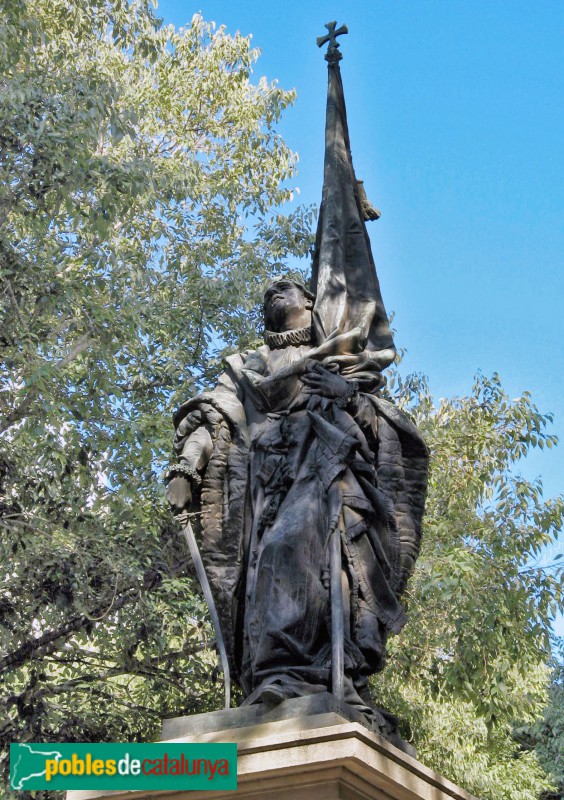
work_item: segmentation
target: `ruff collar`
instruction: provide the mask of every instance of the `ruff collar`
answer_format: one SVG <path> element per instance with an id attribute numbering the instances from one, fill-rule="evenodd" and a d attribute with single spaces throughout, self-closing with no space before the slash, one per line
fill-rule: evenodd
<path id="1" fill-rule="evenodd" d="M 308 327 L 280 332 L 264 331 L 264 337 L 265 343 L 272 349 L 278 349 L 283 348 L 289 345 L 297 346 L 304 345 L 310 345 L 312 332 L 310 325 Z"/>

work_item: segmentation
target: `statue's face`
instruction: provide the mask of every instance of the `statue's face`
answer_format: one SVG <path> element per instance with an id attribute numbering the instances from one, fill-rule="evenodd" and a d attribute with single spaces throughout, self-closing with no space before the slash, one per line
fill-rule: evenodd
<path id="1" fill-rule="evenodd" d="M 291 281 L 281 280 L 271 285 L 267 290 L 264 297 L 264 304 L 265 326 L 267 330 L 278 332 L 304 327 L 310 323 L 310 312 L 312 304 L 300 287 Z"/>

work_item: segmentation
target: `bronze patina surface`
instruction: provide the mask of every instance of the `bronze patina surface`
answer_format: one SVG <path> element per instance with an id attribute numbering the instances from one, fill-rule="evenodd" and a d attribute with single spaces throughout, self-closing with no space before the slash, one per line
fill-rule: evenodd
<path id="1" fill-rule="evenodd" d="M 177 464 L 171 468 L 167 496 L 178 515 L 195 505 L 201 512 L 203 557 L 227 652 L 231 677 L 243 688 L 246 704 L 268 704 L 329 691 L 384 731 L 394 727 L 388 715 L 372 706 L 367 684 L 369 675 L 383 669 L 387 635 L 400 631 L 406 620 L 400 597 L 418 554 L 427 478 L 427 449 L 416 427 L 405 414 L 381 396 L 382 372 L 394 359 L 395 349 L 381 293 L 364 220 L 378 218 L 353 170 L 336 36 L 347 31 L 329 22 L 327 62 L 329 71 L 323 191 L 310 289 L 289 278 L 277 278 L 264 296 L 265 345 L 230 357 L 216 388 L 187 401 L 175 415 Z"/>

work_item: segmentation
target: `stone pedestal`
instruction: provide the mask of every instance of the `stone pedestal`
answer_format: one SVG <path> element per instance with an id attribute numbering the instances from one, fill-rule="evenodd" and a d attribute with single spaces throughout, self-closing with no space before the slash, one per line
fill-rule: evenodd
<path id="1" fill-rule="evenodd" d="M 293 705 L 302 706 L 305 698 L 300 701 L 288 701 L 270 710 L 252 707 L 179 718 L 164 722 L 162 740 L 174 742 L 236 742 L 238 746 L 238 789 L 234 791 L 171 791 L 101 792 L 72 791 L 67 793 L 67 800 L 99 800 L 106 797 L 114 800 L 150 800 L 161 798 L 168 800 L 322 800 L 476 800 L 471 795 L 431 770 L 357 721 L 347 719 L 347 710 L 327 709 L 327 698 L 307 698 L 311 714 L 296 716 Z"/>

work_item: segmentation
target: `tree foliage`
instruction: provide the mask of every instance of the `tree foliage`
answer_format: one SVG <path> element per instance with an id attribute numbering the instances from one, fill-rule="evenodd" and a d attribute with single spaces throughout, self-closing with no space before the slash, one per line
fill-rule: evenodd
<path id="1" fill-rule="evenodd" d="M 546 705 L 549 671 L 551 618 L 562 605 L 562 572 L 557 563 L 542 567 L 539 557 L 561 530 L 564 511 L 563 497 L 543 501 L 541 480 L 528 481 L 518 474 L 518 463 L 532 447 L 553 447 L 557 439 L 547 430 L 552 416 L 541 414 L 527 393 L 511 401 L 503 391 L 498 375 L 488 378 L 478 375 L 471 396 L 433 403 L 424 380 L 414 375 L 403 381 L 396 376 L 389 390 L 413 414 L 431 449 L 431 472 L 422 550 L 408 590 L 409 622 L 402 634 L 391 642 L 390 665 L 377 682 L 376 695 L 410 722 L 414 743 L 423 761 L 483 799 L 532 800 L 550 783 L 531 748 L 521 748 L 514 736 L 515 725 L 537 721 Z"/>
<path id="2" fill-rule="evenodd" d="M 547 706 L 542 718 L 529 725 L 520 726 L 516 731 L 516 736 L 523 749 L 536 752 L 540 763 L 550 776 L 555 785 L 553 791 L 549 791 L 542 795 L 542 800 L 561 800 L 564 796 L 564 665 L 556 660 L 552 675 Z"/>
<path id="3" fill-rule="evenodd" d="M 309 213 L 281 214 L 278 207 L 292 196 L 285 183 L 294 173 L 296 159 L 275 131 L 277 122 L 294 95 L 251 74 L 258 55 L 246 38 L 209 26 L 197 15 L 183 31 L 161 25 L 146 2 L 50 0 L 11 0 L 0 23 L 0 339 L 0 457 L 1 559 L 8 568 L 1 578 L 0 619 L 2 638 L 2 741 L 123 740 L 156 736 L 162 716 L 214 707 L 216 666 L 203 604 L 195 586 L 187 556 L 163 501 L 161 473 L 170 453 L 171 411 L 218 367 L 218 349 L 257 338 L 255 304 L 263 282 L 289 252 L 298 256 L 308 247 Z"/>

